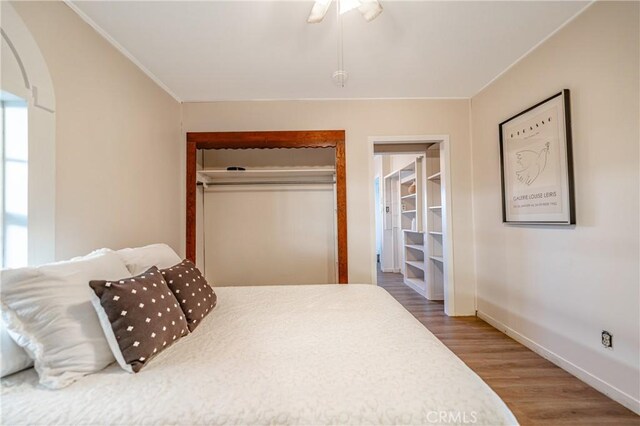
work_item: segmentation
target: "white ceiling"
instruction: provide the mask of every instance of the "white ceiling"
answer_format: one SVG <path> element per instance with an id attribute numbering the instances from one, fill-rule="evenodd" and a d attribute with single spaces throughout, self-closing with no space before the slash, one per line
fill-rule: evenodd
<path id="1" fill-rule="evenodd" d="M 333 6 L 321 24 L 306 24 L 312 1 L 217 1 L 129 2 L 75 1 L 69 5 L 122 49 L 180 101 L 279 99 L 394 98 L 470 97 L 584 8 L 589 3 L 574 1 L 546 2 L 540 1 L 524 2 L 383 1 L 384 13 L 369 24 L 355 10 L 344 15 L 344 60 L 349 79 L 345 88 L 335 86 L 331 77 L 337 66 L 338 26 Z"/>

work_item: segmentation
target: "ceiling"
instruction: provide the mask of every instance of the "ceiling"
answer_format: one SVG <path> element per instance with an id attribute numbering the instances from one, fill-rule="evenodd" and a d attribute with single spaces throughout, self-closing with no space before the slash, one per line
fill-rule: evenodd
<path id="1" fill-rule="evenodd" d="M 306 24 L 312 1 L 178 1 L 166 2 L 144 1 L 74 1 L 70 6 L 118 47 L 177 99 L 183 101 L 282 99 L 405 98 L 467 98 L 474 95 L 497 76 L 584 8 L 589 2 L 567 1 L 456 2 L 452 1 L 383 1 L 384 13 L 368 24 L 355 10 L 344 15 L 344 67 L 350 76 L 344 88 L 336 86 L 331 77 L 338 67 L 338 28 L 334 5 L 320 24 Z"/>

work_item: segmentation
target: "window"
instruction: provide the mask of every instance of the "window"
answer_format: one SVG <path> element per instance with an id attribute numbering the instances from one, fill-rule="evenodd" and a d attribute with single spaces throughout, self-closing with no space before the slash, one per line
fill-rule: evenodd
<path id="1" fill-rule="evenodd" d="M 2 222 L 1 236 L 2 248 L 2 267 L 19 267 L 27 265 L 28 261 L 28 112 L 26 102 L 3 92 L 1 104 L 2 156 L 2 201 L 1 216 Z"/>

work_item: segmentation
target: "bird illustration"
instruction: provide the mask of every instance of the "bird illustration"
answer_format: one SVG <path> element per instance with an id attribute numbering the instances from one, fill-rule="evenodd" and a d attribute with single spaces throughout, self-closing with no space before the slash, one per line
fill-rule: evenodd
<path id="1" fill-rule="evenodd" d="M 516 155 L 517 162 L 521 169 L 516 171 L 518 181 L 529 186 L 533 183 L 546 167 L 550 144 L 549 142 L 546 142 L 545 147 L 541 150 L 539 152 L 530 150 L 525 150 L 517 152 Z"/>

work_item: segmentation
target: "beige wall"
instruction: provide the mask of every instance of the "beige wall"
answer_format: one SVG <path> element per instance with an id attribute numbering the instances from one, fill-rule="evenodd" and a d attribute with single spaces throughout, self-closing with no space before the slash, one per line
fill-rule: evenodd
<path id="1" fill-rule="evenodd" d="M 346 129 L 347 190 L 348 194 L 348 231 L 349 281 L 355 283 L 372 283 L 375 268 L 373 209 L 373 163 L 369 153 L 368 137 L 373 136 L 425 135 L 446 134 L 450 136 L 452 161 L 452 181 L 455 277 L 456 283 L 456 314 L 474 314 L 474 296 L 473 243 L 471 222 L 471 159 L 469 141 L 469 102 L 465 100 L 377 100 L 373 101 L 291 101 L 184 103 L 183 107 L 183 131 L 220 131 Z"/>
<path id="2" fill-rule="evenodd" d="M 43 54 L 53 81 L 56 99 L 56 258 L 65 259 L 104 246 L 115 248 L 163 241 L 179 249 L 182 236 L 180 229 L 182 209 L 178 208 L 182 186 L 179 160 L 183 145 L 180 133 L 180 105 L 84 22 L 62 2 L 18 2 L 13 5 L 33 35 Z"/>
<path id="3" fill-rule="evenodd" d="M 336 271 L 335 243 L 334 196 L 333 185 L 283 185 L 228 187 L 210 187 L 205 194 L 205 232 L 197 235 L 206 237 L 206 259 L 205 268 L 207 280 L 215 286 L 310 284 L 329 284 L 337 282 Z"/>
<path id="4" fill-rule="evenodd" d="M 494 324 L 547 355 L 586 381 L 638 410 L 640 389 L 639 216 L 639 46 L 639 4 L 598 2 L 502 76 L 492 85 L 472 99 L 472 139 L 478 311 L 494 320 Z M 498 123 L 541 100 L 564 89 L 571 89 L 577 223 L 576 227 L 506 226 L 501 223 L 501 205 L 498 136 Z M 614 334 L 614 350 L 604 349 L 600 342 L 601 329 Z"/>

